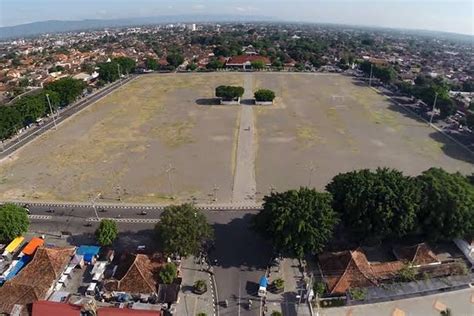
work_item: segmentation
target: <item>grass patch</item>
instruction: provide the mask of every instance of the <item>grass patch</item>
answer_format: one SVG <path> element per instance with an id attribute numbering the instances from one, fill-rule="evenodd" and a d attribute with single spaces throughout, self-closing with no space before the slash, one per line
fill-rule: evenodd
<path id="1" fill-rule="evenodd" d="M 169 147 L 175 148 L 185 144 L 188 144 L 194 142 L 191 131 L 195 124 L 191 121 L 181 121 L 183 122 L 166 123 L 163 125 L 155 128 L 154 131 L 161 141 L 165 143 Z"/>
<path id="2" fill-rule="evenodd" d="M 325 139 L 322 137 L 318 135 L 318 131 L 317 130 L 314 126 L 310 125 L 302 125 L 298 127 L 297 128 L 296 133 L 298 142 L 304 146 L 305 147 L 310 147 L 318 143 L 325 143 Z"/>

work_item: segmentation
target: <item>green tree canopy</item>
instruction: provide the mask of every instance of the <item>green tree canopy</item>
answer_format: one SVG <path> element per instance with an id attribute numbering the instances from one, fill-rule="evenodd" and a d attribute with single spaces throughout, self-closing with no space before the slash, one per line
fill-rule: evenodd
<path id="1" fill-rule="evenodd" d="M 327 242 L 332 236 L 333 228 L 338 221 L 337 215 L 333 210 L 331 206 L 331 195 L 327 193 L 319 193 L 313 189 L 305 188 L 301 188 L 298 190 L 291 190 L 280 193 L 273 193 L 269 196 L 264 196 L 264 202 L 263 209 L 255 218 L 255 227 L 258 232 L 271 239 L 275 249 L 300 258 L 309 253 L 316 253 L 322 251 Z"/>
<path id="2" fill-rule="evenodd" d="M 101 246 L 111 246 L 117 237 L 118 233 L 118 228 L 116 223 L 114 220 L 106 219 L 102 219 L 100 222 L 98 229 L 97 229 L 95 234 L 98 242 Z"/>
<path id="3" fill-rule="evenodd" d="M 243 87 L 233 86 L 223 86 L 223 85 L 217 87 L 215 92 L 217 97 L 223 98 L 225 100 L 231 100 L 236 99 L 243 96 L 244 92 L 244 88 Z"/>
<path id="4" fill-rule="evenodd" d="M 181 65 L 184 61 L 184 57 L 181 53 L 177 52 L 171 52 L 166 58 L 167 62 L 172 66 L 175 68 L 176 68 Z"/>
<path id="5" fill-rule="evenodd" d="M 163 283 L 166 284 L 172 284 L 174 280 L 177 276 L 177 268 L 175 264 L 171 262 L 164 265 L 161 269 L 159 273 L 160 278 Z"/>
<path id="6" fill-rule="evenodd" d="M 252 69 L 260 70 L 265 68 L 265 66 L 266 66 L 264 62 L 260 60 L 256 60 L 258 61 L 252 61 L 251 64 Z"/>
<path id="7" fill-rule="evenodd" d="M 150 70 L 157 70 L 159 69 L 159 65 L 157 60 L 153 58 L 147 58 L 145 64 L 146 68 Z"/>
<path id="8" fill-rule="evenodd" d="M 212 227 L 208 224 L 204 215 L 191 204 L 184 204 L 182 205 L 166 207 L 160 217 L 160 222 L 156 225 L 155 229 L 158 239 L 162 246 L 165 253 L 172 254 L 176 254 L 181 256 L 194 255 L 198 254 L 203 243 L 209 240 L 213 237 L 213 232 Z"/>
<path id="9" fill-rule="evenodd" d="M 23 234 L 28 231 L 29 225 L 29 221 L 27 213 L 25 209 L 12 203 L 8 203 L 0 207 L 0 241 L 8 242 L 17 237 Z"/>
<path id="10" fill-rule="evenodd" d="M 99 69 L 98 71 L 100 79 L 106 82 L 113 82 L 119 79 L 119 74 L 120 70 L 117 62 L 106 62 L 105 63 L 101 63 L 97 65 Z"/>
<path id="11" fill-rule="evenodd" d="M 118 58 L 114 58 L 112 61 L 120 65 L 120 73 L 124 75 L 127 74 L 129 74 L 135 71 L 136 65 L 136 63 L 134 59 L 127 57 L 116 57 Z"/>
<path id="12" fill-rule="evenodd" d="M 214 58 L 209 61 L 209 62 L 206 66 L 207 69 L 213 69 L 211 70 L 222 69 L 224 67 L 224 63 L 218 59 Z"/>
<path id="13" fill-rule="evenodd" d="M 474 236 L 474 186 L 469 182 L 467 178 L 458 173 L 452 174 L 438 168 L 431 168 L 417 177 L 418 184 L 421 188 L 422 194 L 419 222 L 425 235 L 431 239 L 436 240 L 443 239 L 447 240 L 458 237 Z"/>
<path id="14" fill-rule="evenodd" d="M 275 98 L 275 94 L 272 90 L 264 89 L 258 89 L 254 94 L 254 96 L 257 101 L 270 102 L 274 100 Z"/>
<path id="15" fill-rule="evenodd" d="M 59 96 L 60 106 L 65 106 L 74 102 L 83 92 L 87 85 L 84 81 L 75 79 L 71 77 L 66 77 L 52 82 L 46 85 L 45 89 L 47 90 L 56 92 Z"/>
<path id="16" fill-rule="evenodd" d="M 367 169 L 340 174 L 335 176 L 326 188 L 333 196 L 333 208 L 339 213 L 344 227 L 350 231 L 357 240 L 372 239 L 378 240 L 390 237 L 402 237 L 414 230 L 420 197 L 420 193 L 415 181 L 411 178 L 403 175 L 400 171 L 380 168 L 373 172 Z"/>

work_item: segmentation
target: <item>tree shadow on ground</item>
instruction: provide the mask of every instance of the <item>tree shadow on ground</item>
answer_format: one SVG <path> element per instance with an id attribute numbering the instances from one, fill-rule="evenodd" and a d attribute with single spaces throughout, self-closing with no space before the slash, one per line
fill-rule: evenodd
<path id="1" fill-rule="evenodd" d="M 243 99 L 240 101 L 241 105 L 255 105 L 255 99 Z"/>
<path id="2" fill-rule="evenodd" d="M 195 102 L 197 105 L 206 106 L 220 105 L 220 100 L 217 98 L 199 98 L 201 99 L 197 99 Z"/>
<path id="3" fill-rule="evenodd" d="M 446 155 L 454 159 L 474 164 L 474 155 L 464 148 L 449 138 L 443 133 L 433 129 L 429 136 L 429 137 L 442 145 L 441 149 Z M 398 104 L 391 99 L 388 108 L 390 110 L 399 113 L 406 117 L 416 121 L 417 123 L 410 126 L 421 127 L 420 123 L 428 126 L 427 120 L 429 120 L 428 114 L 421 109 L 413 109 L 413 111 L 419 111 L 415 113 Z M 474 144 L 474 136 L 464 135 L 466 136 L 458 135 L 457 134 L 456 139 L 467 146 Z"/>
<path id="4" fill-rule="evenodd" d="M 442 151 L 448 156 L 452 158 L 466 162 L 474 165 L 474 154 L 470 153 L 467 149 L 462 148 L 462 147 L 455 143 L 445 135 L 440 132 L 436 131 L 430 134 L 430 138 L 442 144 Z"/>
<path id="5" fill-rule="evenodd" d="M 247 213 L 244 217 L 232 219 L 229 223 L 224 224 L 216 223 L 213 226 L 215 234 L 215 248 L 210 254 L 211 261 L 217 260 L 217 265 L 224 268 L 235 267 L 240 267 L 247 270 L 258 269 L 266 269 L 272 255 L 272 248 L 271 244 L 254 231 L 251 226 L 252 218 L 255 216 Z"/>
<path id="6" fill-rule="evenodd" d="M 296 293 L 294 292 L 286 292 L 282 294 L 282 299 L 280 304 L 283 315 L 297 315 L 297 309 L 296 300 L 297 302 Z"/>
<path id="7" fill-rule="evenodd" d="M 112 246 L 115 251 L 122 252 L 136 253 L 137 247 L 141 245 L 145 246 L 146 252 L 152 253 L 159 250 L 158 244 L 155 239 L 154 230 L 152 229 L 145 229 L 147 230 L 131 231 L 120 231 L 117 238 Z M 68 243 L 75 246 L 86 245 L 93 245 L 97 244 L 96 239 L 94 233 L 85 233 L 81 234 L 72 235 L 67 238 Z"/>

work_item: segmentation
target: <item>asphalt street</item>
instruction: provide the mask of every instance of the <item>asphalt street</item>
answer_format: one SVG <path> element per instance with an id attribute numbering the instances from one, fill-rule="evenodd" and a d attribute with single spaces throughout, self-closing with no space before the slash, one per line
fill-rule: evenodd
<path id="1" fill-rule="evenodd" d="M 216 240 L 215 249 L 211 251 L 209 257 L 215 276 L 219 303 L 228 300 L 228 307 L 219 306 L 220 315 L 260 315 L 261 304 L 257 294 L 259 278 L 264 274 L 271 257 L 272 251 L 271 245 L 251 230 L 251 221 L 256 211 L 203 211 L 209 222 L 214 227 Z M 87 206 L 76 208 L 69 206 L 56 206 L 56 207 L 29 205 L 31 224 L 30 230 L 39 234 L 44 234 L 56 236 L 63 234 L 69 242 L 76 245 L 94 241 L 93 234 L 99 223 L 88 220 L 96 215 L 92 206 Z M 100 207 L 97 207 L 99 216 L 127 220 L 118 222 L 120 233 L 120 248 L 126 247 L 130 250 L 138 245 L 146 243 L 152 243 L 152 231 L 154 224 L 143 220 L 158 219 L 162 211 L 161 208 L 147 209 L 146 215 L 142 215 L 142 208 L 109 208 L 102 212 Z M 250 310 L 248 306 L 249 300 L 253 301 Z M 142 220 L 139 222 L 132 222 L 131 219 Z"/>
<path id="2" fill-rule="evenodd" d="M 56 118 L 56 124 L 58 124 L 76 113 L 91 104 L 97 101 L 123 85 L 137 77 L 135 76 L 130 76 L 130 77 L 114 83 L 86 98 L 82 99 L 75 103 L 59 111 Z M 1 159 L 10 155 L 23 146 L 55 126 L 52 117 L 49 117 L 44 125 L 36 127 L 32 127 L 16 137 L 11 141 L 0 146 L 0 159 Z"/>

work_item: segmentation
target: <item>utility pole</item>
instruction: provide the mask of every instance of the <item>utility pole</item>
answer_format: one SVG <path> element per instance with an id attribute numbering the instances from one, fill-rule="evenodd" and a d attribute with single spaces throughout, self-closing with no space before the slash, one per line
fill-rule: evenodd
<path id="1" fill-rule="evenodd" d="M 438 97 L 438 93 L 436 91 L 435 96 L 435 97 L 433 105 L 432 112 L 430 118 L 429 125 L 432 125 L 432 122 L 434 115 L 436 107 L 437 97 Z"/>
<path id="2" fill-rule="evenodd" d="M 165 172 L 167 173 L 168 177 L 169 186 L 171 195 L 172 197 L 174 193 L 173 188 L 171 176 L 171 172 L 175 170 L 175 169 L 170 162 L 168 167 Z"/>
<path id="3" fill-rule="evenodd" d="M 314 164 L 312 160 L 309 167 L 309 174 L 308 187 L 311 187 L 312 179 L 313 172 L 316 170 L 316 166 L 315 168 Z"/>
<path id="4" fill-rule="evenodd" d="M 57 128 L 56 120 L 55 118 L 52 107 L 49 97 L 49 94 L 46 94 L 46 96 L 49 106 L 51 114 L 52 115 L 55 128 L 56 130 Z"/>
<path id="5" fill-rule="evenodd" d="M 117 63 L 118 78 L 120 85 L 122 85 L 121 76 L 120 68 L 120 64 Z"/>
<path id="6" fill-rule="evenodd" d="M 373 64 L 371 63 L 370 73 L 369 82 L 369 87 L 371 87 L 372 78 L 373 72 Z"/>
<path id="7" fill-rule="evenodd" d="M 100 195 L 100 193 L 98 193 L 96 197 L 95 196 L 94 198 L 92 194 L 90 200 L 97 220 L 99 221 L 100 219 L 98 215 L 97 209 L 96 208 L 95 201 Z"/>
<path id="8" fill-rule="evenodd" d="M 213 190 L 213 201 L 216 202 L 217 200 L 217 192 L 219 189 L 219 187 L 215 184 L 214 183 Z"/>

